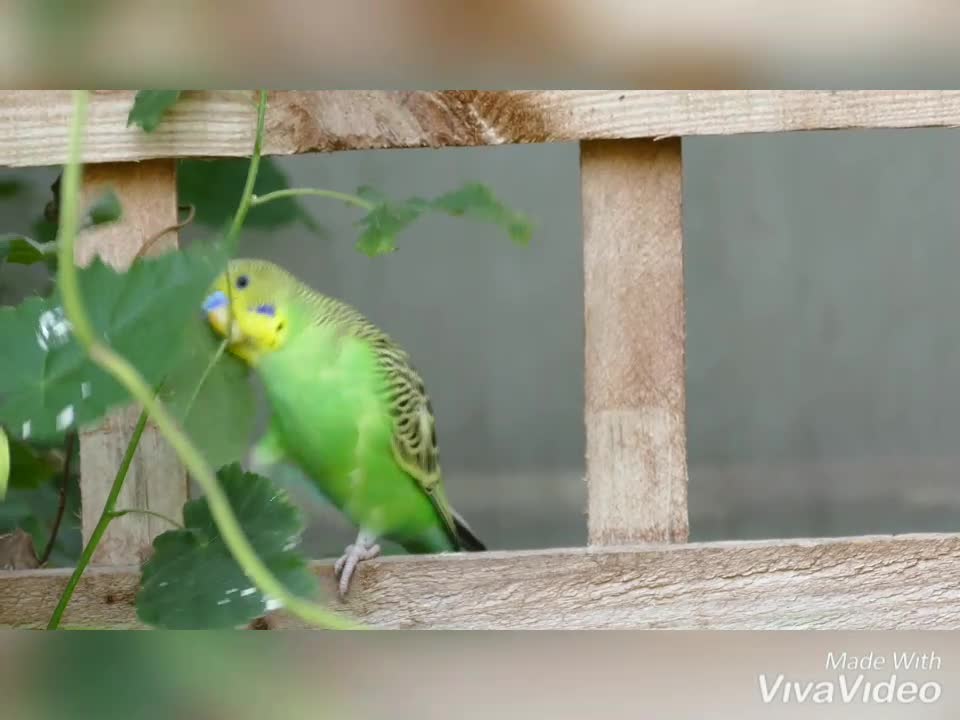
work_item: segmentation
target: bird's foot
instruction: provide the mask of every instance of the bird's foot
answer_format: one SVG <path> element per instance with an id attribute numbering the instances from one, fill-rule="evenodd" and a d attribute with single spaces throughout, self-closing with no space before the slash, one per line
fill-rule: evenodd
<path id="1" fill-rule="evenodd" d="M 381 551 L 380 545 L 376 543 L 374 538 L 365 536 L 361 533 L 354 544 L 348 545 L 343 554 L 336 562 L 334 566 L 334 573 L 339 581 L 338 589 L 341 600 L 345 597 L 349 589 L 353 574 L 358 564 L 363 561 L 373 559 L 380 555 Z"/>

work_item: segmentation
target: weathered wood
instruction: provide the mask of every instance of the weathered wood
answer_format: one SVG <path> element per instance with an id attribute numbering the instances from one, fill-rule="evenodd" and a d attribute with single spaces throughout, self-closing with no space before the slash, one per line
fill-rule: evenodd
<path id="1" fill-rule="evenodd" d="M 352 91 L 272 92 L 269 106 L 264 150 L 267 155 L 354 149 L 493 145 L 587 140 L 856 128 L 951 127 L 960 126 L 960 91 L 781 91 L 777 90 L 653 91 Z M 249 156 L 256 124 L 255 93 L 247 91 L 188 92 L 153 133 L 147 134 L 135 126 L 127 127 L 127 117 L 134 95 L 133 91 L 98 91 L 92 99 L 84 157 L 85 162 L 125 161 L 164 157 Z M 33 166 L 65 163 L 67 151 L 68 125 L 72 110 L 70 93 L 57 91 L 0 91 L 0 166 Z"/>
<path id="2" fill-rule="evenodd" d="M 177 221 L 176 167 L 173 160 L 94 165 L 85 167 L 84 198 L 89 203 L 111 186 L 120 199 L 124 211 L 121 221 L 82 232 L 78 238 L 76 252 L 77 263 L 85 266 L 96 254 L 116 269 L 127 269 L 146 240 Z M 148 423 L 132 462 L 117 504 L 117 509 L 146 509 L 174 518 L 180 518 L 183 504 L 188 498 L 187 475 L 177 456 L 153 425 Z M 100 424 L 80 430 L 82 536 L 86 544 L 103 510 L 110 488 L 139 414 L 139 407 L 127 407 L 109 413 Z M 139 514 L 129 514 L 112 521 L 93 558 L 93 564 L 122 565 L 138 562 L 156 535 L 171 527 L 160 518 Z M 175 231 L 165 235 L 146 251 L 150 256 L 177 247 L 177 235 Z"/>
<path id="3" fill-rule="evenodd" d="M 330 605 L 374 626 L 392 628 L 479 629 L 877 629 L 960 629 L 960 535 L 909 535 L 831 539 L 641 546 L 637 547 L 389 557 L 362 564 L 346 604 L 330 599 Z M 137 627 L 134 604 L 139 576 L 136 568 L 92 568 L 82 579 L 63 621 L 70 626 Z M 69 575 L 69 570 L 0 571 L 0 626 L 38 627 L 45 624 Z M 330 562 L 314 565 L 330 598 L 335 593 Z M 281 613 L 270 616 L 271 627 L 301 627 Z"/>
<path id="4" fill-rule="evenodd" d="M 31 535 L 21 528 L 17 528 L 12 532 L 0 535 L 0 569 L 7 570 L 16 570 L 33 569 L 39 567 L 39 562 Z"/>
<path id="5" fill-rule="evenodd" d="M 585 403 L 589 542 L 612 545 L 640 542 L 685 542 L 688 536 L 684 361 L 684 309 L 681 213 L 682 171 L 680 139 L 663 140 L 592 141 L 581 143 L 581 186 L 584 235 L 585 306 Z"/>

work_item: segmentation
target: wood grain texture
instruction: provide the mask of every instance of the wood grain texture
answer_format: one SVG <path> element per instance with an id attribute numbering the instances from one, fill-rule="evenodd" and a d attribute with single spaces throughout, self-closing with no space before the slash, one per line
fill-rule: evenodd
<path id="1" fill-rule="evenodd" d="M 643 546 L 633 547 L 390 557 L 362 564 L 346 604 L 328 600 L 334 608 L 381 628 L 500 629 L 960 629 L 960 535 L 907 535 L 832 539 Z M 63 622 L 69 626 L 137 627 L 134 604 L 139 575 L 135 567 L 91 569 L 82 578 Z M 59 570 L 0 571 L 0 626 L 39 627 L 46 623 L 70 571 Z M 330 562 L 315 563 L 326 594 L 333 598 L 334 588 Z M 267 619 L 272 628 L 303 627 L 282 613 L 275 613 Z"/>
<path id="2" fill-rule="evenodd" d="M 466 146 L 792 131 L 824 129 L 936 127 L 960 127 L 960 91 L 798 91 L 756 90 L 656 91 L 278 91 L 270 93 L 264 153 L 284 155 L 297 153 L 354 149 Z M 92 98 L 84 155 L 85 162 L 113 162 L 168 157 L 250 156 L 256 122 L 255 93 L 246 91 L 188 92 L 152 134 L 126 125 L 134 91 L 97 91 Z M 69 117 L 72 110 L 69 92 L 55 91 L 0 91 L 0 166 L 31 166 L 61 164 L 66 160 Z"/>
<path id="3" fill-rule="evenodd" d="M 32 536 L 21 528 L 16 528 L 12 532 L 0 535 L 0 570 L 15 570 L 34 569 L 40 566 L 39 560 L 34 545 Z"/>
<path id="4" fill-rule="evenodd" d="M 588 506 L 588 535 L 590 544 L 613 545 L 641 542 L 686 542 L 688 535 L 685 415 L 684 312 L 681 197 L 682 170 L 680 139 L 658 142 L 647 140 L 581 142 L 581 186 L 584 239 L 585 307 L 585 405 Z"/>
<path id="5" fill-rule="evenodd" d="M 79 235 L 75 252 L 78 264 L 87 265 L 96 254 L 116 269 L 127 269 L 146 240 L 177 221 L 176 169 L 174 160 L 156 160 L 139 163 L 116 163 L 86 166 L 83 197 L 87 204 L 111 186 L 117 194 L 124 210 L 121 221 L 86 231 Z M 146 509 L 177 519 L 181 517 L 183 504 L 188 498 L 187 474 L 175 453 L 152 424 L 147 424 L 118 500 L 117 509 Z M 100 516 L 117 470 L 139 415 L 139 407 L 125 407 L 109 413 L 101 423 L 81 429 L 80 436 L 82 536 L 86 544 Z M 125 565 L 138 562 L 156 535 L 170 528 L 169 523 L 152 516 L 130 514 L 112 521 L 93 558 L 93 565 Z M 157 241 L 146 253 L 151 255 L 177 248 L 177 235 L 175 230 Z"/>

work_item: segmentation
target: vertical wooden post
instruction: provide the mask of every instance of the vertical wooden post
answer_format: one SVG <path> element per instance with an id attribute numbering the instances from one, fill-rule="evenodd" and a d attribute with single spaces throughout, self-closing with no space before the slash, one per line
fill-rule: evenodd
<path id="1" fill-rule="evenodd" d="M 680 139 L 662 140 L 593 141 L 581 143 L 581 184 L 584 233 L 585 297 L 585 375 L 589 544 L 605 545 L 644 542 L 686 542 L 688 535 L 685 406 L 685 332 L 681 211 L 682 171 Z"/>
<path id="2" fill-rule="evenodd" d="M 84 200 L 88 203 L 111 186 L 117 194 L 123 207 L 122 221 L 86 231 L 77 238 L 76 261 L 85 266 L 97 255 L 114 268 L 125 270 L 148 238 L 177 222 L 176 161 L 163 159 L 143 162 L 94 164 L 85 167 Z M 147 424 L 117 503 L 117 509 L 146 509 L 180 520 L 183 505 L 188 498 L 187 473 L 172 450 L 153 425 Z M 139 407 L 129 407 L 113 411 L 97 426 L 84 429 L 80 435 L 82 536 L 86 545 L 101 514 L 110 488 L 139 414 Z M 155 536 L 171 527 L 161 519 L 141 514 L 130 514 L 112 521 L 91 563 L 102 565 L 138 564 Z M 177 248 L 177 233 L 173 231 L 154 244 L 148 255 Z"/>

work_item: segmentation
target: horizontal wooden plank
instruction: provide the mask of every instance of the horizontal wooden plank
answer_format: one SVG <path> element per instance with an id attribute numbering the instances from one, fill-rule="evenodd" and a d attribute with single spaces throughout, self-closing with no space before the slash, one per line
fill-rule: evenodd
<path id="1" fill-rule="evenodd" d="M 278 91 L 271 93 L 264 153 L 276 155 L 354 149 L 466 146 L 656 137 L 857 128 L 960 127 L 960 91 L 779 91 L 775 90 L 687 91 L 649 91 Z M 255 123 L 254 93 L 246 91 L 188 92 L 153 134 L 125 124 L 134 93 L 130 91 L 98 91 L 92 100 L 84 159 L 88 162 L 124 161 L 163 157 L 244 156 L 251 152 Z M 67 149 L 67 128 L 71 112 L 70 92 L 59 91 L 0 91 L 0 166 L 38 166 L 64 163 Z"/>
<path id="2" fill-rule="evenodd" d="M 509 629 L 638 628 L 708 629 L 960 629 L 960 535 L 907 535 L 831 539 L 702 544 L 391 557 L 362 564 L 345 605 L 330 599 L 332 605 L 365 622 L 384 628 Z M 93 568 L 84 576 L 65 618 L 67 626 L 137 627 L 133 604 L 138 582 L 136 568 Z M 62 570 L 0 571 L 0 626 L 38 627 L 44 625 L 69 574 Z M 334 593 L 330 563 L 315 564 L 327 592 Z M 300 626 L 280 613 L 270 617 L 271 627 Z"/>

